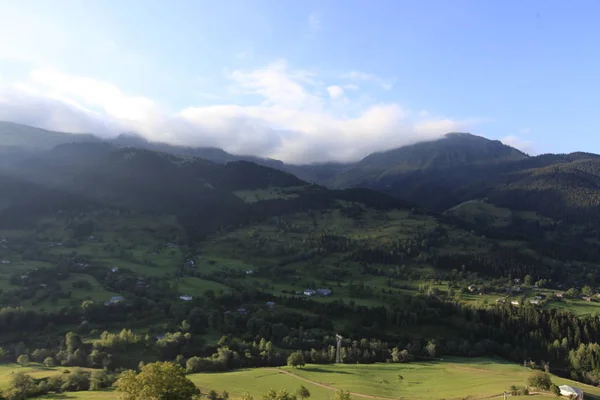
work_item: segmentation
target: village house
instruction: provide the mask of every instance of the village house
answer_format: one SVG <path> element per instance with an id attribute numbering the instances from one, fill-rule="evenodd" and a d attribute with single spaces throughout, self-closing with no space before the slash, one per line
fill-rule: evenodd
<path id="1" fill-rule="evenodd" d="M 242 315 L 246 315 L 247 314 L 247 310 L 244 308 L 239 308 L 235 311 L 238 311 L 236 312 Z"/>
<path id="2" fill-rule="evenodd" d="M 583 295 L 582 300 L 590 302 L 592 301 L 592 298 L 588 296 L 584 296 Z"/>
<path id="3" fill-rule="evenodd" d="M 559 388 L 561 396 L 569 397 L 569 398 L 577 400 L 583 400 L 584 398 L 584 394 L 582 390 L 578 388 L 567 385 L 560 385 Z"/>
<path id="4" fill-rule="evenodd" d="M 178 298 L 184 301 L 190 301 L 192 300 L 192 296 L 188 295 L 183 295 Z"/>
<path id="5" fill-rule="evenodd" d="M 513 306 L 517 306 L 519 305 L 519 301 L 515 300 L 511 301 L 511 303 Z"/>
<path id="6" fill-rule="evenodd" d="M 117 267 L 113 267 L 115 268 L 111 268 L 111 272 L 115 273 L 119 271 L 119 268 Z"/>
<path id="7" fill-rule="evenodd" d="M 110 301 L 104 303 L 105 306 L 107 306 L 120 303 L 120 302 L 124 301 L 124 297 L 122 296 L 112 296 L 110 300 Z"/>
<path id="8" fill-rule="evenodd" d="M 530 304 L 538 305 L 540 303 L 540 299 L 536 298 L 535 298 L 533 299 L 532 299 L 528 302 L 530 302 Z"/>
<path id="9" fill-rule="evenodd" d="M 10 261 L 8 260 L 2 260 L 1 259 L 0 264 L 10 264 Z"/>
<path id="10" fill-rule="evenodd" d="M 249 276 L 249 275 L 253 275 L 254 274 L 254 270 L 247 270 L 246 269 L 245 274 Z"/>
<path id="11" fill-rule="evenodd" d="M 562 299 L 564 297 L 564 293 L 562 292 L 556 292 L 555 295 L 555 297 Z"/>
<path id="12" fill-rule="evenodd" d="M 307 296 L 314 296 L 316 293 L 316 291 L 312 289 L 305 289 L 303 292 L 304 295 Z"/>
<path id="13" fill-rule="evenodd" d="M 275 302 L 270 301 L 266 303 L 267 307 L 271 309 L 275 308 L 276 304 Z"/>

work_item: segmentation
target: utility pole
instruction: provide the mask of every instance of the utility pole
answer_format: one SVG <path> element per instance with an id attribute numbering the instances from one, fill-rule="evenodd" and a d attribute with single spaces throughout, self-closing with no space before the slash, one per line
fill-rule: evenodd
<path id="1" fill-rule="evenodd" d="M 342 363 L 341 348 L 341 342 L 343 338 L 341 335 L 337 334 L 336 335 L 337 344 L 336 355 L 336 363 Z"/>

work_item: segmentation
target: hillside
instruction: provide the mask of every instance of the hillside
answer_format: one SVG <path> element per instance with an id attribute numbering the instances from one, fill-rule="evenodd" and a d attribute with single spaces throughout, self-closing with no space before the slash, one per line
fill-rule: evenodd
<path id="1" fill-rule="evenodd" d="M 466 200 L 440 214 L 395 197 L 365 188 L 332 190 L 300 180 L 292 174 L 244 161 L 221 164 L 202 159 L 104 143 L 64 143 L 15 161 L 0 169 L 5 184 L 0 192 L 0 300 L 0 346 L 7 349 L 7 359 L 15 361 L 24 349 L 41 349 L 61 363 L 86 367 L 133 368 L 141 361 L 172 360 L 180 355 L 194 372 L 282 366 L 291 352 L 300 350 L 308 363 L 327 364 L 334 362 L 335 333 L 343 335 L 343 363 L 417 362 L 436 356 L 499 356 L 518 363 L 531 359 L 537 367 L 549 362 L 554 372 L 593 384 L 600 384 L 600 370 L 588 360 L 595 356 L 600 338 L 598 311 L 600 245 L 595 226 L 561 221 L 534 211 L 503 207 L 496 198 Z M 594 191 L 594 157 L 578 154 L 471 164 L 481 173 L 490 167 L 516 177 L 511 184 L 566 186 L 573 184 Z M 70 329 L 83 337 L 79 353 L 66 349 L 62 337 Z M 431 183 L 453 168 L 431 167 L 410 172 L 431 176 Z"/>

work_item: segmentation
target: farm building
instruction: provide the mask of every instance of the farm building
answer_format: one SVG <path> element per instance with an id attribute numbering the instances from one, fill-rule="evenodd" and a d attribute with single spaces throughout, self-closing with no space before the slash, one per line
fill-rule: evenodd
<path id="1" fill-rule="evenodd" d="M 578 400 L 583 400 L 584 396 L 584 394 L 582 390 L 568 385 L 563 385 L 559 386 L 561 396 L 569 397 Z"/>
<path id="2" fill-rule="evenodd" d="M 192 300 L 192 296 L 187 295 L 183 295 L 178 298 L 185 301 L 190 301 Z"/>
<path id="3" fill-rule="evenodd" d="M 124 300 L 124 297 L 122 296 L 112 296 L 110 300 L 110 301 L 104 303 L 105 306 L 107 306 L 119 303 Z"/>

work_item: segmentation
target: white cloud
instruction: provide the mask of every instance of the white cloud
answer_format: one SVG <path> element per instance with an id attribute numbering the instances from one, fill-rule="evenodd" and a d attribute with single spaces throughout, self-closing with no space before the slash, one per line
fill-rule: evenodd
<path id="1" fill-rule="evenodd" d="M 517 136 L 507 136 L 501 139 L 501 141 L 504 144 L 515 148 L 520 150 L 528 154 L 535 154 L 533 143 L 531 141 L 525 140 Z"/>
<path id="2" fill-rule="evenodd" d="M 123 131 L 135 131 L 151 139 L 177 144 L 220 147 L 230 152 L 277 158 L 288 162 L 339 161 L 357 160 L 372 152 L 435 138 L 450 131 L 465 131 L 474 121 L 440 117 L 429 113 L 414 112 L 398 104 L 356 101 L 346 98 L 342 86 L 325 86 L 312 71 L 291 68 L 285 60 L 278 60 L 266 66 L 252 70 L 237 70 L 228 74 L 230 96 L 237 95 L 236 101 L 209 106 L 190 106 L 173 113 L 150 98 L 125 93 L 115 85 L 87 77 L 74 76 L 50 69 L 35 69 L 24 83 L 0 86 L 0 119 L 24 123 L 49 129 L 73 132 L 93 132 L 105 135 L 113 135 Z M 330 101 L 341 96 L 344 101 Z"/>
<path id="3" fill-rule="evenodd" d="M 344 96 L 344 89 L 339 86 L 335 85 L 327 86 L 327 90 L 329 95 L 332 99 L 338 99 Z"/>
<path id="4" fill-rule="evenodd" d="M 394 80 L 387 80 L 377 76 L 377 75 L 372 74 L 354 70 L 347 73 L 342 74 L 341 77 L 343 79 L 358 81 L 372 82 L 386 90 L 390 90 L 394 84 Z"/>
<path id="5" fill-rule="evenodd" d="M 351 84 L 347 84 L 342 87 L 346 90 L 352 91 L 356 91 L 360 89 L 359 88 L 357 85 Z"/>
<path id="6" fill-rule="evenodd" d="M 530 129 L 528 128 L 523 128 L 519 130 L 520 135 L 521 134 L 525 134 L 525 135 L 530 133 Z"/>

